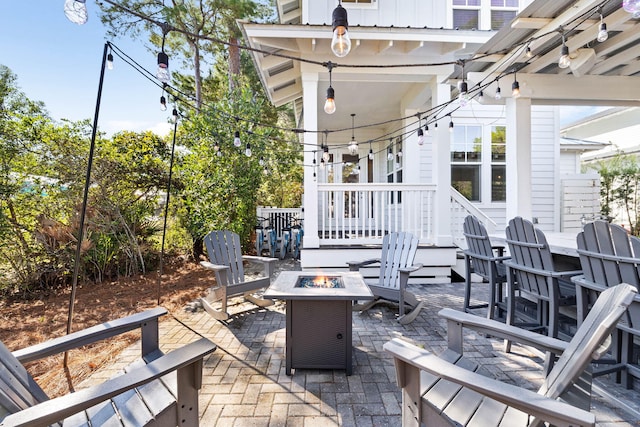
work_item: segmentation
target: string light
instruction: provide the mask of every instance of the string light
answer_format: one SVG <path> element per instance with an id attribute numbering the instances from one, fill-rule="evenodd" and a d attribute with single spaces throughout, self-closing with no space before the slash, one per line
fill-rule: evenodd
<path id="1" fill-rule="evenodd" d="M 458 96 L 459 105 L 463 108 L 467 106 L 468 102 L 468 85 L 465 79 L 464 66 L 465 62 L 461 60 L 462 72 L 462 81 L 459 86 L 459 98 Z"/>
<path id="2" fill-rule="evenodd" d="M 161 111 L 165 111 L 167 110 L 167 106 L 166 99 L 164 95 L 161 95 L 160 100 L 160 109 Z"/>
<path id="3" fill-rule="evenodd" d="M 113 60 L 114 60 L 113 55 L 110 51 L 107 56 L 107 67 L 109 70 L 113 70 L 114 69 L 114 65 Z"/>
<path id="4" fill-rule="evenodd" d="M 394 160 L 393 152 L 392 147 L 392 139 L 389 140 L 389 145 L 387 157 L 387 160 L 391 161 Z"/>
<path id="5" fill-rule="evenodd" d="M 483 90 L 480 90 L 479 94 L 478 95 L 478 102 L 480 103 L 484 103 L 484 94 Z"/>
<path id="6" fill-rule="evenodd" d="M 418 120 L 417 139 L 418 145 L 421 146 L 424 144 L 424 133 L 421 127 L 421 123 L 420 114 L 418 114 Z M 424 126 L 428 129 L 427 125 Z"/>
<path id="7" fill-rule="evenodd" d="M 520 96 L 520 90 L 519 83 L 516 78 L 516 73 L 514 70 L 514 81 L 512 84 L 512 97 L 515 98 L 519 98 Z"/>
<path id="8" fill-rule="evenodd" d="M 332 21 L 333 35 L 331 43 L 331 51 L 338 57 L 345 57 L 350 52 L 351 46 L 351 42 L 348 31 L 348 22 L 347 11 L 342 6 L 340 1 L 338 5 L 333 11 L 332 16 Z"/>
<path id="9" fill-rule="evenodd" d="M 632 14 L 634 19 L 640 18 L 640 0 L 624 0 L 623 3 L 623 9 L 628 12 Z"/>
<path id="10" fill-rule="evenodd" d="M 245 154 L 246 157 L 251 157 L 252 155 L 252 151 L 249 143 L 246 143 Z"/>
<path id="11" fill-rule="evenodd" d="M 352 121 L 352 137 L 350 142 L 348 146 L 348 149 L 351 155 L 355 155 L 358 152 L 359 148 L 357 141 L 355 140 L 354 131 L 354 123 L 355 113 L 351 113 Z"/>
<path id="12" fill-rule="evenodd" d="M 259 160 L 259 164 L 260 166 L 264 166 L 265 165 L 265 161 L 263 156 L 260 156 Z M 315 164 L 315 160 L 314 158 L 314 162 Z"/>
<path id="13" fill-rule="evenodd" d="M 234 137 L 233 142 L 234 146 L 239 148 L 241 145 L 240 133 L 237 129 L 234 133 Z"/>
<path id="14" fill-rule="evenodd" d="M 329 72 L 329 86 L 327 89 L 327 93 L 324 108 L 325 113 L 329 114 L 333 114 L 336 110 L 335 97 L 335 93 L 332 87 L 332 73 L 333 65 L 330 61 L 326 64 Z"/>
<path id="15" fill-rule="evenodd" d="M 176 108 L 174 107 L 172 111 L 172 122 L 175 123 L 177 122 L 178 118 L 178 112 Z"/>
<path id="16" fill-rule="evenodd" d="M 449 125 L 449 132 L 451 132 L 452 133 L 454 129 L 454 123 L 453 123 L 451 115 L 449 113 L 449 120 L 450 118 Z"/>
<path id="17" fill-rule="evenodd" d="M 66 0 L 64 4 L 64 12 L 66 16 L 70 21 L 79 25 L 85 24 L 88 20 L 88 12 L 86 6 L 86 0 Z"/>
<path id="18" fill-rule="evenodd" d="M 530 46 L 527 46 L 525 50 L 525 56 L 527 59 L 531 59 L 533 56 L 532 50 L 531 50 Z"/>
<path id="19" fill-rule="evenodd" d="M 500 89 L 499 83 L 497 83 L 498 85 L 496 89 L 495 96 L 495 100 L 501 100 L 502 96 L 501 91 L 501 87 Z"/>
<path id="20" fill-rule="evenodd" d="M 372 148 L 371 142 L 369 142 L 370 147 L 368 155 L 368 159 L 370 160 L 374 160 L 375 156 L 374 152 Z"/>
<path id="21" fill-rule="evenodd" d="M 607 40 L 608 38 L 608 33 L 606 24 L 603 20 L 602 8 L 600 8 L 600 18 L 599 31 L 597 35 L 597 41 L 599 42 L 603 42 Z"/>
<path id="22" fill-rule="evenodd" d="M 157 64 L 158 66 L 156 74 L 156 78 L 161 82 L 165 84 L 169 82 L 171 78 L 169 68 L 169 60 L 168 56 L 164 51 L 166 36 L 168 30 L 168 26 L 165 22 L 162 26 L 163 37 L 162 40 L 161 50 L 158 54 L 157 59 Z"/>
<path id="23" fill-rule="evenodd" d="M 562 41 L 561 52 L 560 57 L 558 63 L 559 68 L 563 69 L 569 67 L 571 61 L 569 55 L 569 49 L 567 45 L 565 43 L 565 36 L 563 32 L 562 37 Z"/>

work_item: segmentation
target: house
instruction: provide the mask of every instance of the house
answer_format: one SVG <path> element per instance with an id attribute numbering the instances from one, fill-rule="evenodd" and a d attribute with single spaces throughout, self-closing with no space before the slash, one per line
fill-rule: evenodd
<path id="1" fill-rule="evenodd" d="M 561 27 L 565 41 L 575 49 L 596 36 L 599 21 L 587 13 L 603 2 L 588 1 L 474 0 L 342 0 L 340 7 L 337 0 L 277 0 L 280 24 L 239 22 L 263 84 L 274 106 L 292 102 L 304 150 L 304 248 L 301 261 L 303 268 L 344 268 L 346 261 L 376 256 L 381 236 L 393 230 L 411 231 L 420 237 L 421 248 L 416 260 L 425 265 L 421 273 L 436 280 L 448 278 L 456 265 L 463 219 L 469 212 L 482 218 L 491 230 L 503 228 L 509 218 L 518 215 L 535 220 L 544 231 L 561 231 L 579 228 L 580 207 L 595 207 L 597 177 L 578 174 L 578 155 L 590 146 L 560 141 L 559 105 L 578 103 L 599 103 L 607 97 L 621 103 L 639 99 L 636 88 L 605 95 L 598 76 L 587 75 L 600 53 L 589 51 L 574 60 L 574 68 L 558 70 L 556 63 Z M 332 13 L 339 7 L 347 13 L 351 49 L 345 57 L 332 54 Z M 614 41 L 633 21 L 631 15 L 611 3 L 602 8 Z M 323 108 L 327 96 L 335 103 L 335 113 L 329 114 Z M 520 97 L 513 97 L 509 89 L 519 81 Z M 586 195 L 575 188 L 592 188 Z M 500 86 L 502 99 L 494 98 Z"/>

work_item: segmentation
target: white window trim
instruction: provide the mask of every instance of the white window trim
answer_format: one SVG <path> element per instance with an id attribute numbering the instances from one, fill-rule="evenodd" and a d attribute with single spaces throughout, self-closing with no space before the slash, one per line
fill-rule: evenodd
<path id="1" fill-rule="evenodd" d="M 373 0 L 369 3 L 363 3 L 355 2 L 357 3 L 345 2 L 343 0 L 341 3 L 344 8 L 348 10 L 349 9 L 356 10 L 360 9 L 361 10 L 377 10 L 378 8 L 378 0 Z"/>
<path id="2" fill-rule="evenodd" d="M 480 6 L 453 6 L 453 0 L 447 0 L 447 7 L 446 28 L 453 28 L 453 13 L 454 9 L 465 10 L 480 10 L 478 26 L 479 26 L 478 30 L 491 30 L 491 10 L 497 10 L 514 11 L 518 13 L 532 2 L 529 0 L 519 0 L 519 7 L 505 7 L 507 6 L 495 7 L 491 6 L 491 0 L 481 0 Z"/>

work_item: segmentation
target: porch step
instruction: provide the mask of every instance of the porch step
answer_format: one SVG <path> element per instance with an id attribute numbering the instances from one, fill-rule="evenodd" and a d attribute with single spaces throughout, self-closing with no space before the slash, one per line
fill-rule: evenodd
<path id="1" fill-rule="evenodd" d="M 334 246 L 324 246 L 320 248 L 304 248 L 301 252 L 301 270 L 309 270 L 348 271 L 347 262 L 379 258 L 381 254 L 381 246 L 371 245 L 339 245 Z M 420 245 L 416 255 L 415 262 L 424 265 L 421 269 L 411 274 L 409 284 L 447 283 L 451 281 L 452 269 L 456 264 L 456 255 L 457 247 L 453 246 L 440 247 L 431 245 Z M 372 268 L 363 268 L 361 272 L 365 278 L 378 277 L 379 267 Z"/>

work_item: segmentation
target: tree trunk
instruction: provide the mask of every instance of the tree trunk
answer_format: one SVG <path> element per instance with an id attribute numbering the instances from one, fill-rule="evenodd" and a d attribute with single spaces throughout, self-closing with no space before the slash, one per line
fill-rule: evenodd
<path id="1" fill-rule="evenodd" d="M 204 245 L 203 238 L 195 238 L 193 242 L 193 247 L 192 247 L 194 259 L 198 263 L 202 257 L 204 256 L 204 251 L 203 247 Z"/>
<path id="2" fill-rule="evenodd" d="M 229 40 L 230 45 L 229 46 L 229 88 L 232 92 L 236 85 L 236 76 L 240 74 L 240 50 L 237 45 L 238 39 L 234 37 L 230 37 Z"/>
<path id="3" fill-rule="evenodd" d="M 197 40 L 195 40 L 191 43 L 194 51 L 194 77 L 195 87 L 196 107 L 196 111 L 200 112 L 202 104 L 202 81 L 201 68 L 200 51 L 199 46 Z"/>

